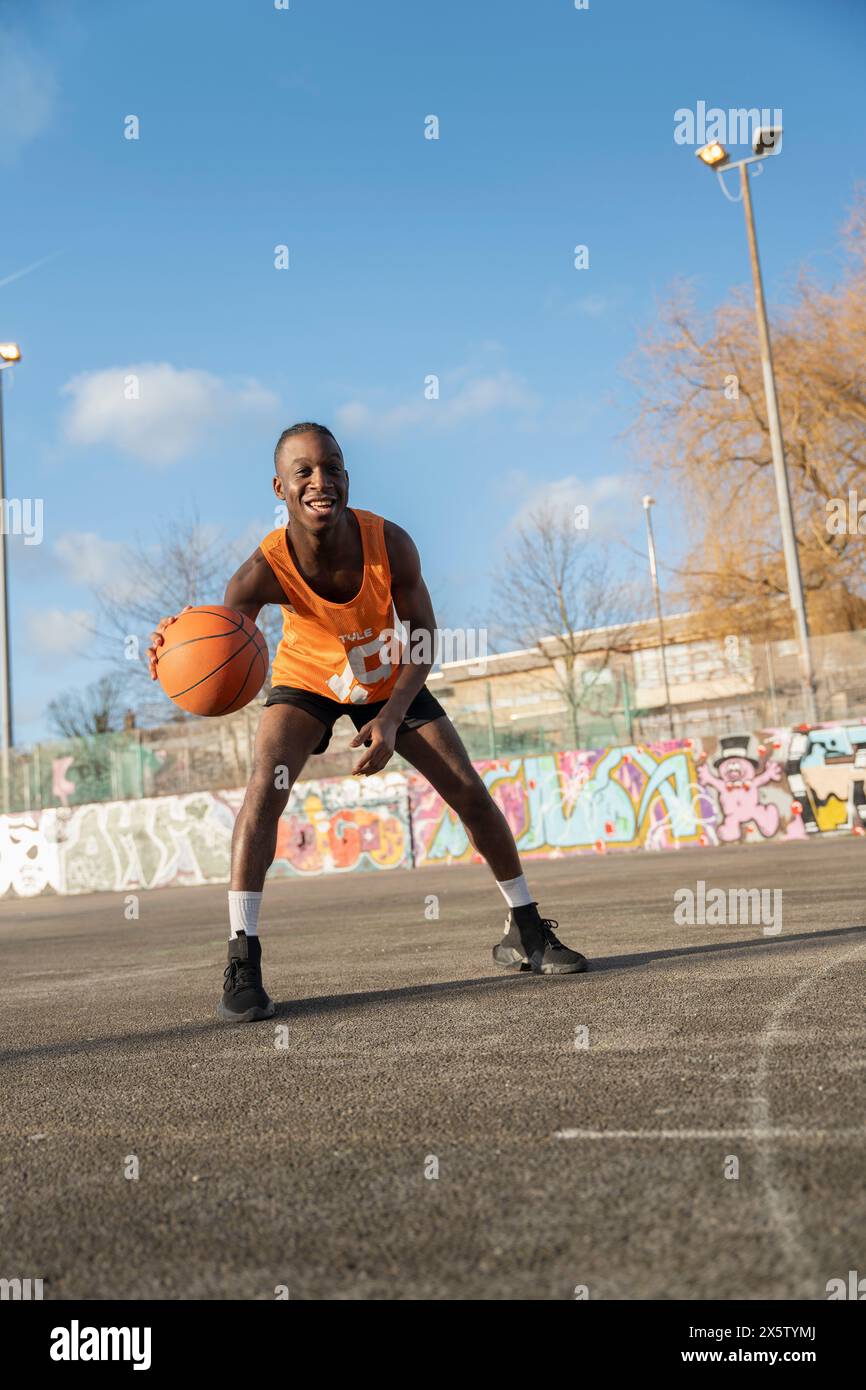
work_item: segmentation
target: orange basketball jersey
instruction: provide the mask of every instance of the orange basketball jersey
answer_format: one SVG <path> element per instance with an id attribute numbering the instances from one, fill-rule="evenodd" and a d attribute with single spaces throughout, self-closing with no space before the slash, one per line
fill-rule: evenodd
<path id="1" fill-rule="evenodd" d="M 384 518 L 363 510 L 351 509 L 360 527 L 364 561 L 363 580 L 358 594 L 347 603 L 333 603 L 317 595 L 301 576 L 290 554 L 284 527 L 273 531 L 259 545 L 288 599 L 282 607 L 283 633 L 273 662 L 272 684 L 298 687 L 348 705 L 388 699 L 401 669 L 390 662 L 397 623 L 391 592 L 391 574 L 384 538 Z"/>

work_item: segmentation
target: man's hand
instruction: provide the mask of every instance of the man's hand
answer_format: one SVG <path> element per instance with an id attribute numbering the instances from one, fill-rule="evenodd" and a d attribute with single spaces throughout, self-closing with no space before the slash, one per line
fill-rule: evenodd
<path id="1" fill-rule="evenodd" d="M 158 648 L 164 644 L 164 633 L 167 627 L 176 621 L 179 615 L 174 615 L 165 618 L 159 622 L 156 628 L 151 635 L 151 644 L 147 650 L 150 674 L 151 680 L 157 680 L 157 666 Z M 194 605 L 187 605 L 180 611 L 185 612 L 190 610 Z"/>
<path id="2" fill-rule="evenodd" d="M 380 714 L 361 728 L 349 745 L 353 748 L 368 744 L 368 749 L 353 769 L 353 775 L 371 775 L 382 770 L 393 755 L 400 722 L 387 715 L 384 710 Z"/>

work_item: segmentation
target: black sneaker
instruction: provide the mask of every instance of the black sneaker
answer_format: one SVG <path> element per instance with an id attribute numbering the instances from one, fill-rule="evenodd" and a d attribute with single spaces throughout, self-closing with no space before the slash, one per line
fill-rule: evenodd
<path id="1" fill-rule="evenodd" d="M 587 970 L 587 962 L 584 956 L 564 946 L 552 931 L 559 924 L 551 919 L 541 919 L 536 903 L 512 910 L 506 920 L 506 932 L 502 939 L 493 949 L 493 960 L 502 967 L 517 966 L 524 970 L 531 969 L 534 973 L 553 974 L 579 973 Z"/>
<path id="2" fill-rule="evenodd" d="M 227 1022 L 246 1022 L 267 1019 L 274 1014 L 276 1008 L 263 987 L 261 968 L 261 945 L 258 936 L 247 937 L 244 931 L 240 931 L 235 938 L 229 941 L 228 954 L 228 965 L 224 973 L 225 983 L 223 995 L 218 1006 L 218 1016 Z"/>

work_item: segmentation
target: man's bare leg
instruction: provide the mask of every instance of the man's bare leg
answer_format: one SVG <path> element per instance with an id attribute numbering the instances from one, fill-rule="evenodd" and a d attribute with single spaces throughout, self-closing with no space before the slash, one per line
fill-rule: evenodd
<path id="1" fill-rule="evenodd" d="M 474 848 L 485 859 L 498 882 L 512 879 L 523 873 L 514 837 L 506 819 L 471 762 L 455 728 L 448 718 L 440 718 L 398 737 L 395 749 L 423 775 L 460 819 Z"/>
<path id="2" fill-rule="evenodd" d="M 279 818 L 287 804 L 291 788 L 300 775 L 307 760 L 323 736 L 326 727 L 305 710 L 286 704 L 275 704 L 263 710 L 256 737 L 253 766 L 242 806 L 235 823 L 232 844 L 230 888 L 234 891 L 262 892 L 266 873 L 274 859 Z"/>
<path id="3" fill-rule="evenodd" d="M 263 710 L 256 738 L 254 764 L 233 834 L 229 904 L 231 932 L 224 993 L 218 1009 L 219 1016 L 229 1022 L 248 1022 L 271 1017 L 275 1009 L 263 986 L 261 972 L 261 947 L 258 937 L 258 916 L 266 874 L 275 854 L 279 818 L 285 808 L 292 787 L 323 734 L 324 724 L 305 711 L 291 705 L 273 705 Z"/>
<path id="4" fill-rule="evenodd" d="M 422 774 L 462 821 L 473 847 L 485 859 L 510 907 L 508 931 L 502 941 L 494 948 L 494 961 L 502 966 L 516 965 L 546 974 L 577 973 L 586 969 L 585 957 L 561 945 L 529 896 L 513 835 L 507 821 L 473 765 L 450 719 L 440 718 L 397 737 L 396 750 Z M 520 905 L 511 906 L 510 893 L 516 888 Z"/>

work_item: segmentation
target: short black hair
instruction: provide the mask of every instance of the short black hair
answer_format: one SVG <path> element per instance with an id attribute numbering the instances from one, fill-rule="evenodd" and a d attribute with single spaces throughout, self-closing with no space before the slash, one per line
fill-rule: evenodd
<path id="1" fill-rule="evenodd" d="M 276 444 L 274 452 L 274 462 L 276 466 L 281 448 L 286 440 L 291 437 L 307 433 L 313 433 L 331 438 L 339 449 L 339 444 L 332 432 L 326 426 L 313 422 L 301 422 L 293 425 L 283 431 Z"/>

